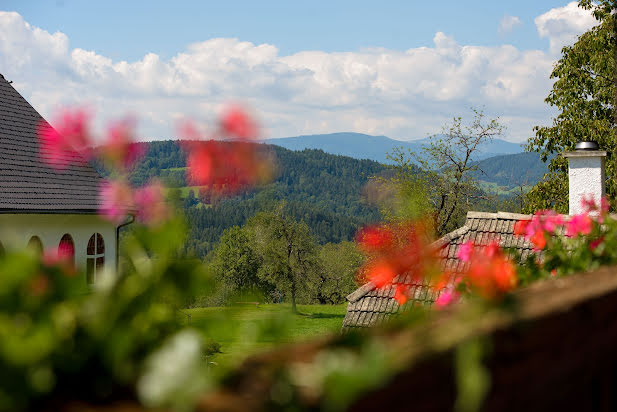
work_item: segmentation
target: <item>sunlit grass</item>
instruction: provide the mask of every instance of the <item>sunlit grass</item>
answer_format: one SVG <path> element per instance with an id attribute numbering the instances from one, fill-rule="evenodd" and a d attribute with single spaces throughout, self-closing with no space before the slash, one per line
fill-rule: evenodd
<path id="1" fill-rule="evenodd" d="M 191 316 L 191 325 L 204 333 L 206 337 L 221 344 L 222 353 L 215 356 L 215 361 L 219 363 L 234 363 L 253 353 L 273 348 L 276 344 L 283 344 L 328 334 L 340 332 L 346 309 L 346 304 L 336 305 L 298 305 L 299 314 L 295 315 L 291 313 L 291 306 L 287 304 L 264 304 L 260 305 L 244 304 L 231 307 L 215 307 L 191 309 L 183 311 Z"/>

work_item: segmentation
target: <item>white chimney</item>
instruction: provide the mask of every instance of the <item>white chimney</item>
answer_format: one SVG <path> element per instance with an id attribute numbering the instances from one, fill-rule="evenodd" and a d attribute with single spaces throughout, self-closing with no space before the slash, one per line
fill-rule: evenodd
<path id="1" fill-rule="evenodd" d="M 608 152 L 598 150 L 598 144 L 595 142 L 579 142 L 576 146 L 576 151 L 564 152 L 563 157 L 568 158 L 569 184 L 569 215 L 573 215 L 583 213 L 583 208 L 581 202 L 583 198 L 592 198 L 599 206 L 601 198 L 605 196 L 605 158 Z"/>

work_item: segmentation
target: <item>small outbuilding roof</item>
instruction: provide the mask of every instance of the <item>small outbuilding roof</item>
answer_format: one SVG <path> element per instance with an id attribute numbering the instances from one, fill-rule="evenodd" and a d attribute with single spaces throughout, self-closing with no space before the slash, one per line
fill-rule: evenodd
<path id="1" fill-rule="evenodd" d="M 37 133 L 37 127 L 43 118 L 15 89 L 0 73 L 0 213 L 96 213 L 100 207 L 99 188 L 104 179 L 86 162 L 71 162 L 71 166 L 64 170 L 56 170 L 42 161 Z M 73 151 L 66 151 L 65 155 L 67 160 L 79 158 L 79 154 Z"/>
<path id="2" fill-rule="evenodd" d="M 396 276 L 392 284 L 380 289 L 370 282 L 362 286 L 347 296 L 348 304 L 346 315 L 343 322 L 343 330 L 368 327 L 374 325 L 411 306 L 424 305 L 431 305 L 439 295 L 440 291 L 433 291 L 427 283 L 417 283 L 417 279 L 408 274 Z M 467 216 L 465 225 L 437 240 L 433 245 L 440 249 L 443 268 L 451 270 L 455 273 L 463 270 L 465 263 L 459 260 L 457 256 L 460 245 L 471 240 L 477 245 L 487 245 L 497 240 L 501 247 L 518 249 L 523 260 L 532 252 L 532 244 L 521 236 L 514 235 L 514 224 L 520 220 L 530 220 L 532 215 L 527 215 L 501 212 L 493 213 L 469 211 Z M 401 307 L 393 297 L 398 283 L 409 287 L 409 300 Z"/>

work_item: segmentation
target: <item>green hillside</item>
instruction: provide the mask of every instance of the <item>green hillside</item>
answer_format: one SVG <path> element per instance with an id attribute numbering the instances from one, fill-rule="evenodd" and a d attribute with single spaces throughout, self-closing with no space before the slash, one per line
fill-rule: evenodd
<path id="1" fill-rule="evenodd" d="M 379 219 L 379 213 L 376 207 L 366 204 L 360 194 L 369 177 L 383 171 L 385 166 L 373 161 L 328 154 L 320 150 L 291 151 L 277 146 L 264 146 L 274 151 L 277 161 L 277 172 L 275 180 L 271 183 L 239 194 L 231 198 L 213 199 L 200 195 L 199 187 L 187 187 L 184 168 L 186 163 L 186 155 L 175 141 L 158 141 L 138 144 L 144 145 L 145 156 L 135 165 L 130 175 L 130 182 L 138 186 L 145 184 L 153 177 L 161 178 L 170 188 L 171 195 L 182 198 L 181 204 L 191 226 L 186 250 L 198 256 L 204 256 L 210 251 L 225 229 L 235 225 L 241 225 L 258 211 L 270 210 L 284 201 L 287 209 L 295 218 L 307 222 L 319 243 L 336 242 L 352 239 L 359 226 Z"/>
<path id="2" fill-rule="evenodd" d="M 277 172 L 273 181 L 263 186 L 247 190 L 232 197 L 214 198 L 197 186 L 188 186 L 185 177 L 186 155 L 176 141 L 157 141 L 148 143 L 139 143 L 145 154 L 135 165 L 129 176 L 131 183 L 137 186 L 143 185 L 155 177 L 160 179 L 169 187 L 168 196 L 176 201 L 187 217 L 190 231 L 186 245 L 186 251 L 202 258 L 214 247 L 224 230 L 235 225 L 242 225 L 252 216 L 260 211 L 269 211 L 284 203 L 287 211 L 297 219 L 306 222 L 319 243 L 336 242 L 351 240 L 359 226 L 381 219 L 376 206 L 367 204 L 361 195 L 369 177 L 387 171 L 387 166 L 374 161 L 329 154 L 317 149 L 293 151 L 274 145 L 263 145 L 264 149 L 273 151 L 277 160 Z M 508 210 L 513 206 L 507 202 L 520 191 L 513 190 L 519 182 L 533 184 L 540 178 L 545 168 L 535 154 L 523 153 L 492 158 L 481 161 L 479 165 L 482 170 L 476 176 L 480 182 L 480 194 L 470 207 L 475 210 L 493 211 L 497 209 Z"/>
<path id="3" fill-rule="evenodd" d="M 528 186 L 532 186 L 540 180 L 544 174 L 548 172 L 547 164 L 542 162 L 538 153 L 532 152 L 523 153 L 491 157 L 478 162 L 477 163 L 479 170 L 474 173 L 474 177 L 479 180 L 510 188 L 518 187 L 519 185 Z"/>

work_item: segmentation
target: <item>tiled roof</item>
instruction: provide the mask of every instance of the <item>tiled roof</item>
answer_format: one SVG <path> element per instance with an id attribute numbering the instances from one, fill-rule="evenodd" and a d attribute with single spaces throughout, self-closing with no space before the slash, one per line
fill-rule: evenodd
<path id="1" fill-rule="evenodd" d="M 400 275 L 394 279 L 393 284 L 380 289 L 369 282 L 347 296 L 348 302 L 347 312 L 343 322 L 343 330 L 367 327 L 381 322 L 394 314 L 404 311 L 407 307 L 421 305 L 431 305 L 439 295 L 439 291 L 434 293 L 427 283 L 417 283 L 417 279 L 409 275 Z M 495 213 L 477 212 L 468 212 L 465 225 L 437 240 L 433 245 L 440 249 L 440 255 L 443 259 L 442 264 L 444 269 L 448 269 L 454 272 L 463 271 L 465 263 L 457 259 L 457 253 L 461 244 L 471 240 L 477 245 L 485 245 L 498 240 L 501 247 L 518 249 L 524 260 L 532 251 L 532 245 L 523 237 L 514 235 L 514 224 L 519 220 L 529 220 L 532 215 L 527 215 L 499 212 Z M 393 297 L 397 284 L 409 285 L 409 300 L 401 307 Z"/>
<path id="2" fill-rule="evenodd" d="M 4 77 L 0 74 L 0 213 L 96 213 L 99 208 L 98 190 L 103 178 L 86 162 L 73 163 L 65 170 L 57 171 L 41 161 L 39 143 L 36 132 L 38 124 L 44 119 L 13 87 Z M 75 152 L 66 151 L 65 160 L 79 159 L 79 155 Z"/>

